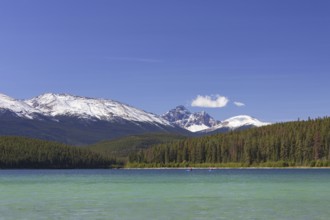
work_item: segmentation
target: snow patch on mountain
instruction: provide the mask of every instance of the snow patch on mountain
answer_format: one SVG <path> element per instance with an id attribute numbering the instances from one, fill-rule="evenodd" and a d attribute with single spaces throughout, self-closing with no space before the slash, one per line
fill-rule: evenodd
<path id="1" fill-rule="evenodd" d="M 108 121 L 124 119 L 136 123 L 142 122 L 157 125 L 164 125 L 174 127 L 171 123 L 158 116 L 116 101 L 104 99 L 98 99 L 75 96 L 64 94 L 59 94 L 47 93 L 28 100 L 17 100 L 3 94 L 0 94 L 0 109 L 8 110 L 14 113 L 19 117 L 31 119 L 37 119 L 39 115 L 53 118 L 57 116 L 71 116 L 86 119 L 96 119 Z"/>
<path id="2" fill-rule="evenodd" d="M 257 119 L 247 115 L 241 115 L 233 117 L 232 117 L 222 122 L 228 124 L 225 126 L 233 128 L 250 125 L 255 125 L 253 126 L 259 127 L 267 125 L 271 124 L 270 123 L 262 122 Z"/>
<path id="3" fill-rule="evenodd" d="M 250 126 L 259 127 L 268 125 L 271 123 L 263 122 L 262 122 L 257 119 L 247 115 L 241 115 L 233 117 L 232 117 L 223 121 L 219 124 L 213 127 L 206 130 L 205 131 L 205 132 L 209 132 L 217 130 L 223 128 L 228 128 L 232 130 L 234 130 L 238 128 L 246 126 Z"/>
<path id="4" fill-rule="evenodd" d="M 40 113 L 39 112 L 27 104 L 23 101 L 14 99 L 6 95 L 2 94 L 0 94 L 0 109 L 9 110 L 13 112 L 19 117 L 28 118 L 28 119 L 32 119 L 34 118 L 36 113 Z"/>
<path id="5" fill-rule="evenodd" d="M 205 130 L 211 128 L 203 124 L 201 125 L 197 125 L 195 124 L 193 125 L 188 126 L 190 127 L 186 127 L 186 129 L 192 132 L 197 132 Z"/>
<path id="6" fill-rule="evenodd" d="M 57 94 L 47 93 L 40 96 L 25 101 L 25 103 L 31 106 L 46 115 L 55 117 L 56 116 L 75 116 L 86 119 L 95 118 L 102 120 L 110 121 L 115 119 L 120 118 L 131 121 L 139 122 L 156 123 L 166 125 L 170 125 L 170 123 L 156 115 L 144 111 L 121 103 L 116 101 L 104 99 L 98 99 L 75 96 L 64 94 Z"/>

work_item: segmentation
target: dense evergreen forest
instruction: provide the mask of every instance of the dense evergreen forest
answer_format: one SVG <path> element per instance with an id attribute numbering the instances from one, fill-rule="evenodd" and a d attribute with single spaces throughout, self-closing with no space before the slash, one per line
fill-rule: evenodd
<path id="1" fill-rule="evenodd" d="M 115 161 L 111 159 L 104 157 L 97 153 L 90 151 L 90 150 L 77 147 L 73 147 L 53 142 L 52 142 L 20 137 L 11 137 L 0 137 L 0 168 L 41 168 L 45 169 L 62 168 L 107 168 L 115 165 Z"/>
<path id="2" fill-rule="evenodd" d="M 123 167 L 125 162 L 127 167 L 185 167 L 189 166 L 208 167 L 249 167 L 253 166 L 266 167 L 309 166 L 313 167 L 330 166 L 330 117 L 311 120 L 282 123 L 251 129 L 195 138 L 186 138 L 177 135 L 155 134 L 131 136 L 110 141 L 104 141 L 88 147 L 73 147 L 53 142 L 20 137 L 0 137 L 0 168 L 100 168 Z"/>
<path id="3" fill-rule="evenodd" d="M 153 133 L 149 134 L 133 135 L 131 136 L 123 137 L 111 140 L 102 141 L 92 145 L 86 147 L 95 152 L 106 156 L 111 158 L 115 158 L 119 161 L 126 162 L 128 161 L 129 154 L 136 152 L 142 149 L 145 149 L 157 144 L 172 142 L 172 141 L 184 139 L 186 137 L 179 135 L 175 134 L 159 133 Z"/>
<path id="4" fill-rule="evenodd" d="M 268 126 L 240 131 L 197 138 L 189 138 L 168 143 L 159 144 L 147 149 L 141 150 L 135 153 L 130 153 L 128 166 L 135 167 L 156 167 L 165 166 L 169 167 L 188 166 L 220 166 L 238 166 L 242 167 L 257 166 L 277 167 L 294 166 L 330 166 L 330 117 L 311 120 L 281 123 Z"/>

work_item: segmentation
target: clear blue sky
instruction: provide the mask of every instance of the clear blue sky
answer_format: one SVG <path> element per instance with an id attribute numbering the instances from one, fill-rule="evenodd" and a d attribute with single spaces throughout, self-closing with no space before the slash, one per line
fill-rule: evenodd
<path id="1" fill-rule="evenodd" d="M 312 0 L 240 0 L 138 0 L 56 0 L 51 1 L 37 0 L 0 0 L 0 92 L 19 99 L 31 98 L 46 92 L 66 93 L 84 96 L 114 99 L 148 111 L 160 114 L 179 104 L 185 105 L 192 111 L 204 110 L 220 120 L 240 114 L 248 114 L 264 121 L 274 122 L 318 117 L 330 115 L 330 0 Z M 226 97 L 230 100 L 224 108 L 210 108 L 192 107 L 191 103 L 198 95 L 203 96 L 221 95 Z M 234 101 L 245 103 L 243 107 L 234 106 Z"/>

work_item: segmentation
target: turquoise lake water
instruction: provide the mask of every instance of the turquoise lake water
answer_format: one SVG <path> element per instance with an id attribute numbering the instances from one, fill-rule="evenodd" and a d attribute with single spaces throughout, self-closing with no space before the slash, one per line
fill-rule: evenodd
<path id="1" fill-rule="evenodd" d="M 0 170 L 0 219 L 135 219 L 229 219 L 322 219 L 326 220 L 330 219 L 330 169 L 224 169 L 222 170 L 194 170 L 190 172 L 183 170 Z"/>

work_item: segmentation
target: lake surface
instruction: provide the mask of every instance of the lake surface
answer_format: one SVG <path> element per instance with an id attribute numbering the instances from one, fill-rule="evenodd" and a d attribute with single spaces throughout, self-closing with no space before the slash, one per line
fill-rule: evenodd
<path id="1" fill-rule="evenodd" d="M 140 219 L 238 219 L 330 219 L 330 169 L 224 169 L 222 170 L 194 170 L 190 172 L 183 170 L 0 170 L 0 219 Z"/>

